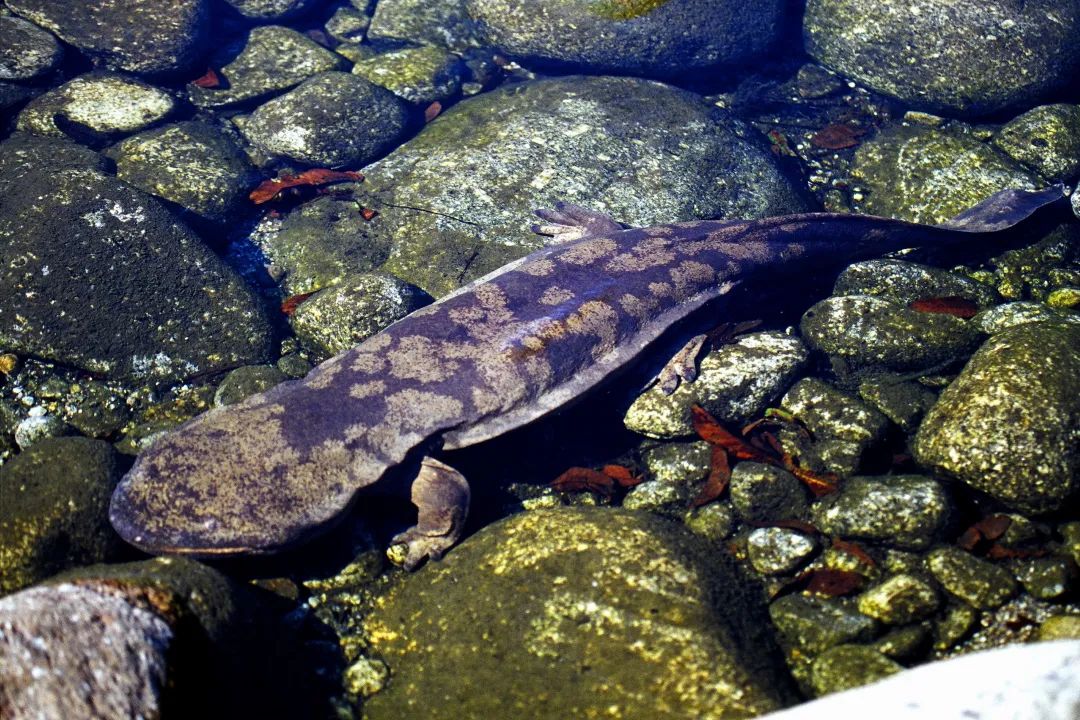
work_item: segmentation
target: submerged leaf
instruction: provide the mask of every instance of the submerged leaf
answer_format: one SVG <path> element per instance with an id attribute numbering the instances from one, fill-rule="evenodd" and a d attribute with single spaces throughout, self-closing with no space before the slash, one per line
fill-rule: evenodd
<path id="1" fill-rule="evenodd" d="M 278 178 L 267 180 L 260 184 L 248 196 L 255 205 L 262 204 L 276 199 L 285 190 L 297 187 L 312 187 L 341 182 L 358 182 L 364 179 L 362 173 L 351 171 L 339 171 L 323 168 L 315 168 L 293 175 L 286 174 Z"/>
<path id="2" fill-rule="evenodd" d="M 948 296 L 933 298 L 919 299 L 909 303 L 909 308 L 919 312 L 938 314 L 947 314 L 966 319 L 973 317 L 977 314 L 979 309 L 977 304 L 969 299 L 958 296 Z"/>

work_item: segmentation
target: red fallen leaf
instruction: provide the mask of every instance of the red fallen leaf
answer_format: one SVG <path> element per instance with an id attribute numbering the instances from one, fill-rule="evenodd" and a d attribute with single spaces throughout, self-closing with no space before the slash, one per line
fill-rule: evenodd
<path id="1" fill-rule="evenodd" d="M 352 171 L 338 171 L 322 168 L 317 168 L 304 171 L 295 175 L 286 174 L 278 178 L 268 180 L 261 183 L 249 195 L 250 200 L 256 205 L 265 203 L 277 198 L 281 192 L 289 188 L 308 186 L 317 186 L 340 182 L 361 182 L 364 178 L 361 173 Z"/>
<path id="2" fill-rule="evenodd" d="M 909 308 L 919 312 L 951 315 L 965 319 L 968 319 L 976 315 L 979 309 L 977 304 L 969 299 L 958 296 L 947 296 L 934 298 L 919 299 L 909 303 Z"/>
<path id="3" fill-rule="evenodd" d="M 957 540 L 957 545 L 965 550 L 974 551 L 986 541 L 995 541 L 1002 537 L 1012 523 L 1012 519 L 1004 515 L 990 515 L 975 523 L 964 531 Z"/>
<path id="4" fill-rule="evenodd" d="M 359 212 L 365 221 L 369 221 L 378 215 L 377 211 L 371 208 L 361 207 Z"/>
<path id="5" fill-rule="evenodd" d="M 635 486 L 643 482 L 645 477 L 639 475 L 635 476 L 630 469 L 621 465 L 609 464 L 601 468 L 602 473 L 613 480 L 620 486 L 624 488 Z"/>
<path id="6" fill-rule="evenodd" d="M 718 498 L 728 486 L 731 476 L 731 472 L 725 449 L 718 446 L 713 446 L 711 454 L 709 476 L 698 494 L 691 502 L 691 507 L 696 508 L 709 503 Z"/>
<path id="7" fill-rule="evenodd" d="M 441 103 L 437 101 L 433 101 L 424 111 L 424 117 L 425 123 L 428 123 L 435 119 L 440 113 L 442 111 L 442 107 Z"/>
<path id="8" fill-rule="evenodd" d="M 992 559 L 1004 559 L 1025 558 L 1044 557 L 1050 552 L 1044 548 L 1025 549 L 1017 548 L 1007 548 L 995 542 L 986 550 L 985 557 Z"/>
<path id="9" fill-rule="evenodd" d="M 858 544 L 850 541 L 846 541 L 838 538 L 832 538 L 832 547 L 843 552 L 845 552 L 857 558 L 865 564 L 871 567 L 875 567 L 876 563 L 872 557 Z"/>
<path id="10" fill-rule="evenodd" d="M 866 130 L 848 125 L 838 124 L 831 124 L 824 127 L 812 136 L 810 140 L 812 144 L 819 148 L 836 150 L 853 147 L 859 144 L 859 138 L 866 133 Z"/>
<path id="11" fill-rule="evenodd" d="M 864 577 L 858 573 L 850 571 L 822 568 L 803 572 L 778 591 L 777 595 L 784 595 L 803 590 L 832 597 L 837 597 L 851 594 L 860 590 L 865 581 Z"/>
<path id="12" fill-rule="evenodd" d="M 804 483 L 815 497 L 820 497 L 839 491 L 839 476 L 834 473 L 817 473 L 807 469 L 799 467 L 790 461 L 790 455 L 785 455 L 789 460 L 785 465 L 786 469 Z"/>
<path id="13" fill-rule="evenodd" d="M 777 461 L 760 450 L 753 447 L 727 430 L 701 406 L 695 404 L 691 408 L 691 419 L 693 428 L 700 438 L 713 445 L 721 447 L 738 460 L 747 460 L 776 465 Z"/>
<path id="14" fill-rule="evenodd" d="M 606 496 L 612 495 L 615 488 L 615 481 L 600 471 L 582 467 L 571 467 L 564 472 L 551 482 L 550 486 L 557 491 L 564 492 L 590 491 Z"/>
<path id="15" fill-rule="evenodd" d="M 216 71 L 212 68 L 208 68 L 204 75 L 192 81 L 191 84 L 197 87 L 207 89 L 213 89 L 221 87 L 221 80 Z"/>
<path id="16" fill-rule="evenodd" d="M 297 294 L 287 297 L 281 304 L 280 308 L 281 312 L 287 316 L 292 317 L 295 313 L 299 305 L 318 291 Z"/>

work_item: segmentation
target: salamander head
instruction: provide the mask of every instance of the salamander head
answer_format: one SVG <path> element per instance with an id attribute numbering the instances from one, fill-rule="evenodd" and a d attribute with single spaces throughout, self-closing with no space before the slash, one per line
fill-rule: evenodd
<path id="1" fill-rule="evenodd" d="M 148 552 L 208 556 L 275 552 L 312 534 L 343 513 L 351 501 L 356 485 L 348 480 L 351 460 L 342 443 L 327 442 L 313 448 L 294 448 L 285 443 L 277 417 L 284 411 L 278 404 L 266 403 L 214 409 L 161 438 L 143 452 L 112 494 L 109 519 L 118 533 L 128 542 Z"/>

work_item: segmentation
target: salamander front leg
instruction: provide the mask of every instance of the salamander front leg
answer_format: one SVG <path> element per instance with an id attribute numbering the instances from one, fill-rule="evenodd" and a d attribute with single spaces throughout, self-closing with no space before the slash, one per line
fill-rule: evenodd
<path id="1" fill-rule="evenodd" d="M 390 560 L 408 570 L 413 570 L 427 558 L 437 559 L 459 539 L 467 516 L 470 499 L 470 488 L 464 476 L 453 468 L 433 458 L 425 456 L 422 460 L 420 470 L 411 486 L 411 501 L 418 509 L 418 521 L 416 525 L 397 535 L 393 539 L 387 553 Z"/>
<path id="2" fill-rule="evenodd" d="M 595 237 L 623 231 L 625 227 L 606 214 L 570 203 L 557 202 L 554 209 L 536 209 L 535 214 L 543 220 L 544 224 L 533 225 L 531 229 L 538 234 L 551 236 L 556 244 L 568 242 L 586 237 Z"/>
<path id="3" fill-rule="evenodd" d="M 680 381 L 692 382 L 697 378 L 698 372 L 697 359 L 707 338 L 706 334 L 700 334 L 690 339 L 683 348 L 678 351 L 659 372 L 654 381 L 665 395 L 670 395 L 676 390 Z"/>

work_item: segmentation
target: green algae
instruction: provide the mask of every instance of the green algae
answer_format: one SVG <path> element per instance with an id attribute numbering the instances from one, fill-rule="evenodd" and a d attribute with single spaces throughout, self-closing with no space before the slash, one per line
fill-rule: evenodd
<path id="1" fill-rule="evenodd" d="M 669 0 L 600 0 L 592 9 L 593 13 L 600 17 L 611 20 L 628 20 L 643 16 L 667 4 Z"/>

